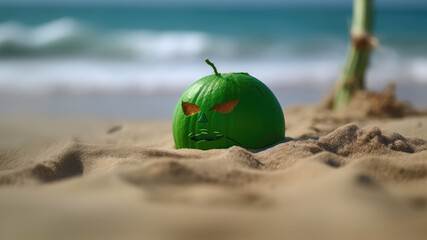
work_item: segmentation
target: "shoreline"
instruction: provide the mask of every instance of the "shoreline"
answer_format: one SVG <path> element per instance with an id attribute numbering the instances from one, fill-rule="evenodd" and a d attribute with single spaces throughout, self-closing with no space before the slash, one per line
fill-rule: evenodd
<path id="1" fill-rule="evenodd" d="M 26 115 L 32 115 L 50 118 L 64 118 L 68 117 L 87 118 L 105 118 L 113 120 L 159 120 L 164 121 L 172 118 L 173 113 L 176 103 L 181 95 L 182 91 L 174 90 L 176 91 L 146 93 L 137 91 L 130 92 L 126 91 L 107 92 L 98 90 L 91 92 L 71 92 L 66 89 L 61 89 L 63 90 L 37 94 L 33 93 L 8 91 L 0 93 L 0 114 L 5 116 L 26 117 Z M 321 101 L 327 95 L 330 90 L 329 86 L 317 86 L 296 85 L 292 86 L 272 86 L 273 91 L 284 109 L 288 109 L 294 106 L 315 104 Z M 419 108 L 426 109 L 425 100 L 425 92 L 427 92 L 427 85 L 421 84 L 410 85 L 397 85 L 395 96 L 405 102 L 413 103 L 414 107 Z M 368 89 L 382 91 L 383 87 L 368 87 Z"/>

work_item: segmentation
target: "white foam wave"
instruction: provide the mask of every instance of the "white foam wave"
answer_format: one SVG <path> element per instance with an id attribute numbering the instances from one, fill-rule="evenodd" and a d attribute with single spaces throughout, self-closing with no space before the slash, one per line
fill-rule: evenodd
<path id="1" fill-rule="evenodd" d="M 0 89 L 13 89 L 37 92 L 44 92 L 59 88 L 80 91 L 94 90 L 111 92 L 127 90 L 142 92 L 180 91 L 196 80 L 212 72 L 211 68 L 205 64 L 201 58 L 199 62 L 176 62 L 148 63 L 137 61 L 109 61 L 70 59 L 48 59 L 44 60 L 4 60 L 0 61 Z M 270 86 L 276 87 L 294 85 L 303 85 L 332 86 L 339 77 L 341 62 L 333 60 L 314 60 L 297 62 L 292 60 L 274 61 L 263 59 L 264 60 L 238 61 L 240 62 L 223 60 L 215 61 L 219 70 L 223 72 L 240 71 L 248 72 Z M 388 63 L 384 65 L 377 64 L 368 71 L 367 81 L 369 87 L 382 86 L 391 81 L 407 84 L 411 82 L 427 84 L 427 73 L 423 68 L 427 63 L 427 59 L 419 59 L 412 61 L 408 61 L 403 64 L 398 61 L 394 64 Z M 25 65 L 25 72 L 21 69 Z"/>
<path id="2" fill-rule="evenodd" d="M 35 28 L 34 30 L 28 32 L 31 40 L 27 43 L 37 46 L 42 46 L 54 43 L 63 40 L 71 38 L 76 35 L 80 32 L 79 26 L 76 21 L 70 18 L 64 18 L 46 24 Z"/>
<path id="3" fill-rule="evenodd" d="M 13 45 L 30 48 L 35 48 L 44 47 L 50 44 L 56 43 L 77 36 L 80 32 L 80 28 L 76 21 L 70 18 L 62 18 L 37 27 L 31 28 L 26 27 L 18 23 L 14 22 L 7 22 L 0 25 L 0 48 L 8 47 L 6 45 Z"/>
<path id="4" fill-rule="evenodd" d="M 114 39 L 116 45 L 137 55 L 137 56 L 141 56 L 159 59 L 182 57 L 193 57 L 198 56 L 208 48 L 209 37 L 205 34 L 196 32 L 170 32 L 156 33 L 148 31 L 129 31 L 117 33 Z"/>
<path id="5" fill-rule="evenodd" d="M 35 27 L 27 27 L 18 23 L 10 22 L 0 24 L 0 88 L 36 90 L 44 91 L 58 87 L 80 89 L 95 89 L 113 91 L 131 88 L 138 91 L 158 91 L 182 89 L 201 77 L 210 73 L 211 69 L 204 62 L 204 58 L 211 58 L 221 72 L 247 72 L 270 85 L 286 86 L 292 84 L 304 84 L 333 85 L 338 78 L 345 60 L 345 43 L 326 41 L 313 46 L 321 51 L 308 50 L 309 54 L 300 52 L 307 46 L 301 44 L 297 46 L 284 42 L 269 44 L 247 41 L 237 38 L 214 36 L 208 33 L 185 31 L 112 30 L 106 32 L 92 29 L 70 18 L 63 18 Z M 418 56 L 409 56 L 403 57 L 398 52 L 388 49 L 387 53 L 375 53 L 367 78 L 368 86 L 383 85 L 388 81 L 427 83 L 427 58 Z M 34 55 L 47 55 L 42 58 Z M 16 55 L 22 56 L 16 59 Z"/>
<path id="6" fill-rule="evenodd" d="M 218 39 L 206 33 L 189 31 L 153 31 L 136 29 L 132 30 L 117 30 L 103 31 L 92 28 L 78 22 L 71 18 L 63 18 L 35 27 L 30 27 L 22 25 L 16 22 L 6 22 L 0 24 L 0 57 L 11 56 L 31 56 L 35 55 L 54 56 L 76 56 L 81 55 L 108 58 L 140 58 L 159 59 L 184 58 L 189 59 L 200 56 L 207 53 L 214 54 L 229 54 L 234 52 L 231 50 L 237 48 L 231 42 L 225 39 Z"/>
<path id="7" fill-rule="evenodd" d="M 30 57 L 35 55 L 60 57 L 69 56 L 99 57 L 112 59 L 135 58 L 153 61 L 162 60 L 193 60 L 205 56 L 235 58 L 247 57 L 251 58 L 264 57 L 276 57 L 286 55 L 297 57 L 306 51 L 310 55 L 317 50 L 317 54 L 339 55 L 341 51 L 345 48 L 345 44 L 333 39 L 325 41 L 316 41 L 315 49 L 303 50 L 307 48 L 304 44 L 297 41 L 285 41 L 281 39 L 265 39 L 258 41 L 248 38 L 236 36 L 227 36 L 194 31 L 155 31 L 144 29 L 129 29 L 103 30 L 94 28 L 70 18 L 62 18 L 37 26 L 29 27 L 16 22 L 10 22 L 0 23 L 0 57 Z"/>

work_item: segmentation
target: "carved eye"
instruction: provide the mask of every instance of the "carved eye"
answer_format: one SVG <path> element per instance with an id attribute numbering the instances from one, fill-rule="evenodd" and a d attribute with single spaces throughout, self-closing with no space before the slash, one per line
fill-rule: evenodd
<path id="1" fill-rule="evenodd" d="M 211 110 L 212 111 L 217 111 L 223 113 L 228 113 L 232 111 L 238 103 L 239 99 L 235 99 L 235 100 L 228 101 L 220 104 L 215 105 Z"/>
<path id="2" fill-rule="evenodd" d="M 188 116 L 195 114 L 199 112 L 200 112 L 200 108 L 197 105 L 185 102 L 182 102 L 182 108 L 185 115 Z"/>

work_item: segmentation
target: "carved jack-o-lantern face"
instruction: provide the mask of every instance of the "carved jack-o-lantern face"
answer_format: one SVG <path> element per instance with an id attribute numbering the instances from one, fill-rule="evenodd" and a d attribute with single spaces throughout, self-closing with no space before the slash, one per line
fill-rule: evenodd
<path id="1" fill-rule="evenodd" d="M 205 129 L 201 129 L 200 133 L 198 134 L 194 134 L 190 133 L 189 136 L 190 139 L 196 142 L 207 141 L 214 141 L 218 140 L 223 137 L 225 136 L 218 131 L 213 131 L 214 136 L 209 134 L 209 132 Z M 212 111 L 217 111 L 225 114 L 229 113 L 234 109 L 237 104 L 239 99 L 235 99 L 235 100 L 228 101 L 214 106 L 209 110 Z M 182 102 L 182 109 L 184 113 L 186 116 L 190 116 L 200 112 L 200 108 L 197 105 L 185 102 Z M 207 123 L 208 121 L 205 114 L 201 114 L 200 118 L 198 119 L 198 123 Z"/>
<path id="2" fill-rule="evenodd" d="M 212 74 L 195 82 L 184 92 L 175 109 L 173 120 L 173 133 L 176 148 L 194 148 L 201 149 L 226 148 L 235 145 L 247 148 L 262 148 L 284 139 L 284 116 L 279 103 L 271 91 L 261 82 L 246 73 Z"/>

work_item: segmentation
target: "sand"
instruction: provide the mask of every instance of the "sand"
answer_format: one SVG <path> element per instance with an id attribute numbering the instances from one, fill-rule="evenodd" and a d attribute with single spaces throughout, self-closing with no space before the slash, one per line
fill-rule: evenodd
<path id="1" fill-rule="evenodd" d="M 258 151 L 234 147 L 227 149 L 203 151 L 186 149 L 174 150 L 171 132 L 171 122 L 117 121 L 98 119 L 56 119 L 39 117 L 1 118 L 0 126 L 0 239 L 186 239 L 426 239 L 427 233 L 427 141 L 427 116 L 423 114 L 404 115 L 399 118 L 339 115 L 318 107 L 296 107 L 285 111 L 288 138 L 277 145 Z"/>

